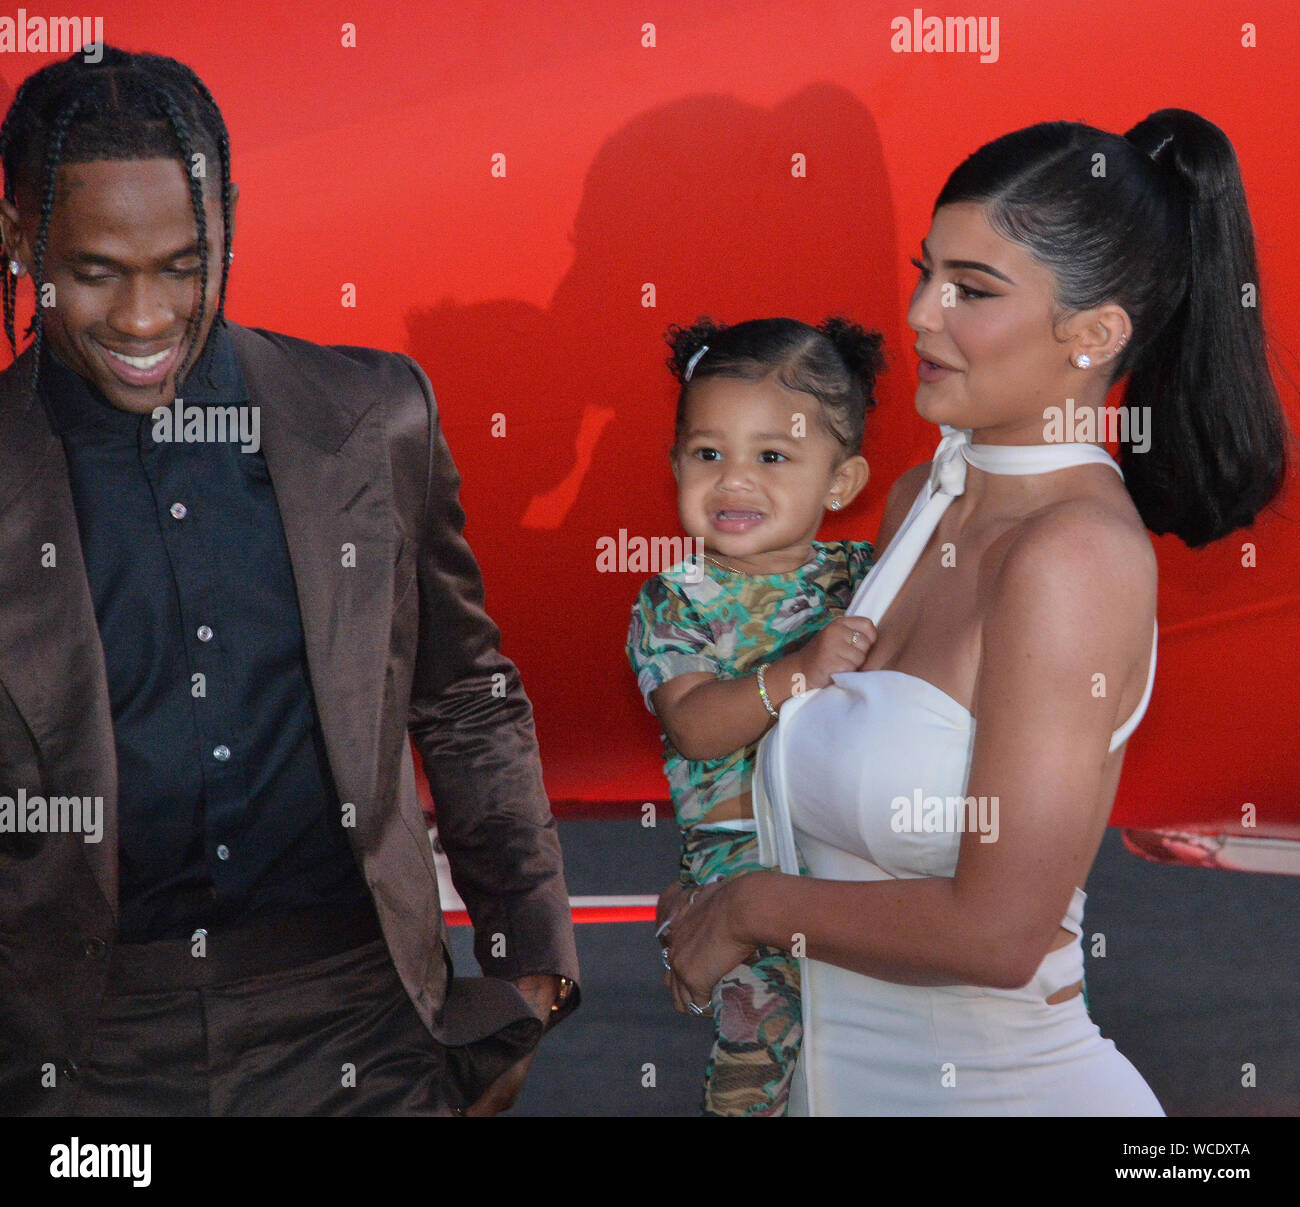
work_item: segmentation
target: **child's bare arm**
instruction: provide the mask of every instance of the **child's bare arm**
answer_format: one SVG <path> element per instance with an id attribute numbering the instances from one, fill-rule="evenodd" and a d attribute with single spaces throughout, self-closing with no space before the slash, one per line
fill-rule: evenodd
<path id="1" fill-rule="evenodd" d="M 754 674 L 726 680 L 706 672 L 679 675 L 652 692 L 651 700 L 670 743 L 686 758 L 693 761 L 721 758 L 760 738 L 774 720 L 764 706 Z M 871 620 L 859 617 L 834 618 L 801 649 L 769 664 L 763 676 L 770 706 L 776 710 L 796 692 L 828 685 L 834 672 L 860 670 L 877 635 Z"/>

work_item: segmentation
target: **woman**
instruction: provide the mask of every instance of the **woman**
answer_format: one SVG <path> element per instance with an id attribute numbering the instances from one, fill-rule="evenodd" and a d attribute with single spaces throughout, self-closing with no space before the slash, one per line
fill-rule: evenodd
<path id="1" fill-rule="evenodd" d="M 1013 133 L 980 149 L 952 174 L 936 204 L 908 317 L 920 359 L 917 410 L 946 430 L 934 462 L 905 473 L 890 493 L 878 545 L 886 550 L 847 613 L 875 620 L 879 633 L 861 670 L 786 702 L 760 751 L 755 811 L 784 872 L 761 872 L 701 890 L 672 916 L 668 951 L 679 1008 L 701 1009 L 719 978 L 762 944 L 803 956 L 805 1040 L 790 1107 L 794 1114 L 1161 1114 L 1150 1088 L 1089 1020 L 1081 993 L 1083 884 L 1099 847 L 1116 791 L 1125 742 L 1145 711 L 1155 670 L 1156 563 L 1144 526 L 1199 546 L 1250 523 L 1281 487 L 1284 425 L 1266 363 L 1258 309 L 1242 305 L 1242 284 L 1258 282 L 1252 234 L 1234 151 L 1218 127 L 1185 110 L 1161 110 L 1121 137 L 1076 124 L 1050 123 Z M 1104 451 L 1107 388 L 1124 376 L 1130 444 L 1121 447 L 1122 474 Z M 799 878 L 796 845 L 810 874 Z"/>

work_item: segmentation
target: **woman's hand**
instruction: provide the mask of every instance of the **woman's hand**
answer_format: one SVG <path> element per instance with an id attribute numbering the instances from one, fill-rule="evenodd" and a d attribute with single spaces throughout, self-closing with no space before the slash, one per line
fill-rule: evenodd
<path id="1" fill-rule="evenodd" d="M 664 937 L 671 968 L 666 980 L 673 993 L 678 1012 L 688 1012 L 690 1003 L 707 1011 L 714 987 L 724 975 L 745 961 L 757 946 L 742 937 L 736 919 L 742 915 L 737 905 L 745 881 L 763 873 L 751 873 L 729 881 L 723 881 L 692 891 L 670 919 L 669 928 Z"/>
<path id="2" fill-rule="evenodd" d="M 664 976 L 664 984 L 673 996 L 676 1008 L 680 1011 L 683 1007 L 676 1002 L 676 995 L 674 991 L 674 975 L 670 967 L 668 953 L 671 937 L 670 930 L 673 918 L 687 904 L 688 888 L 680 879 L 675 879 L 661 893 L 658 899 L 656 910 L 656 937 L 659 941 L 665 969 Z"/>
<path id="3" fill-rule="evenodd" d="M 687 891 L 680 878 L 670 883 L 659 895 L 656 912 L 657 937 L 666 942 L 672 916 L 686 903 Z"/>

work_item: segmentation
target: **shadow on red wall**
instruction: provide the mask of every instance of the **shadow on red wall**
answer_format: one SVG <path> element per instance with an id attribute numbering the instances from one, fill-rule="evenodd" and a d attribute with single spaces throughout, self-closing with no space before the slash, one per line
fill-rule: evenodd
<path id="1" fill-rule="evenodd" d="M 510 300 L 416 311 L 409 318 L 412 350 L 433 377 L 453 454 L 464 468 L 469 537 L 484 568 L 490 606 L 535 703 L 549 791 L 559 799 L 662 798 L 658 727 L 640 700 L 623 651 L 630 606 L 646 574 L 596 572 L 596 541 L 603 536 L 680 534 L 668 461 L 676 387 L 665 367 L 664 329 L 706 314 L 728 323 L 765 315 L 787 315 L 815 322 L 835 312 L 884 330 L 893 370 L 867 437 L 876 480 L 851 515 L 826 528 L 826 535 L 873 535 L 885 487 L 909 461 L 928 454 L 929 433 L 911 408 L 910 358 L 897 327 L 898 260 L 889 187 L 874 120 L 862 103 L 840 87 L 815 85 L 768 111 L 722 96 L 689 97 L 643 114 L 604 143 L 590 169 L 573 229 L 574 261 L 547 310 Z"/>

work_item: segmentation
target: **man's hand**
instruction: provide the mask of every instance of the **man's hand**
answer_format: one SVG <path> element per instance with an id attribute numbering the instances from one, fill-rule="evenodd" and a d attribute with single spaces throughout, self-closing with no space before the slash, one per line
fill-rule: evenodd
<path id="1" fill-rule="evenodd" d="M 524 1057 L 493 1082 L 480 1098 L 464 1110 L 465 1117 L 489 1117 L 510 1109 L 516 1102 L 527 1074 L 535 1056 L 535 1051 Z M 547 1022 L 560 989 L 560 977 L 551 975 L 528 975 L 516 979 L 514 983 L 533 1011 L 543 1023 Z"/>
<path id="2" fill-rule="evenodd" d="M 513 982 L 538 1018 L 544 1023 L 548 1023 L 552 1007 L 556 1003 L 562 979 L 557 975 L 533 974 L 520 977 Z"/>
<path id="3" fill-rule="evenodd" d="M 487 1117 L 496 1115 L 513 1107 L 521 1091 L 526 1076 L 535 1056 L 534 1052 L 524 1057 L 493 1082 L 481 1097 L 464 1110 L 464 1117 Z"/>

